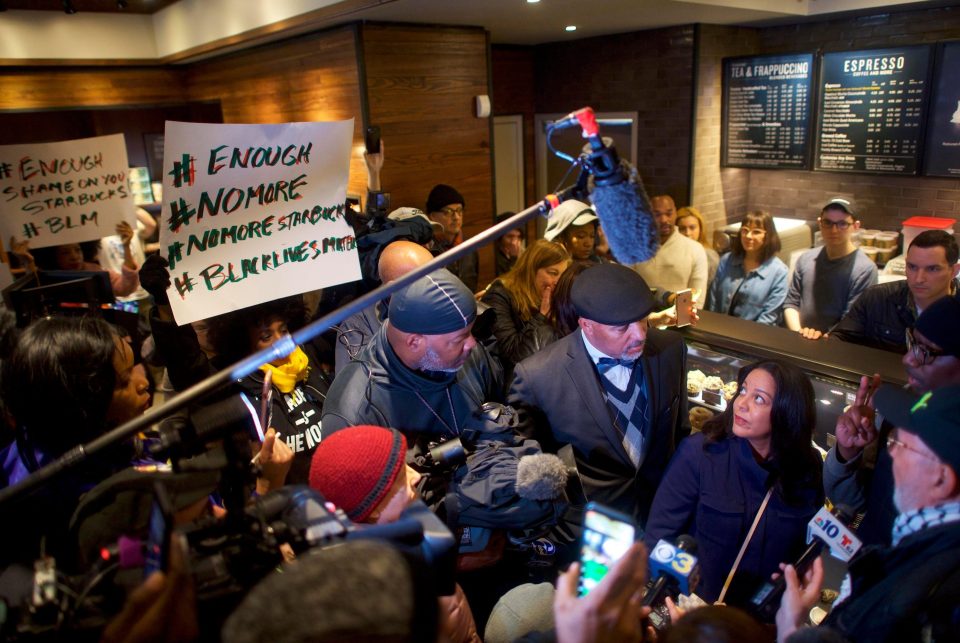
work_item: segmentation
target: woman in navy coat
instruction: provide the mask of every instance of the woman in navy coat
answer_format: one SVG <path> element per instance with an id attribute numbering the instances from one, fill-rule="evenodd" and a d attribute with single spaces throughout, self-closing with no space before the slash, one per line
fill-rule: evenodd
<path id="1" fill-rule="evenodd" d="M 706 601 L 716 601 L 768 490 L 772 489 L 771 497 L 724 599 L 724 603 L 744 606 L 762 581 L 767 580 L 781 562 L 793 563 L 805 547 L 806 525 L 823 503 L 821 460 L 811 443 L 816 414 L 814 392 L 808 379 L 797 367 L 778 361 L 765 361 L 742 368 L 738 376 L 739 393 L 723 413 L 706 422 L 701 433 L 686 438 L 675 453 L 654 498 L 644 539 L 649 548 L 662 538 L 673 540 L 686 533 L 697 539 L 702 578 L 695 593 Z"/>

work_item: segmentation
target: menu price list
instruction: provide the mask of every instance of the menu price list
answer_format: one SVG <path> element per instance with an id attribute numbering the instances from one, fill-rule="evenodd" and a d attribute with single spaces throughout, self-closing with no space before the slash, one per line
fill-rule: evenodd
<path id="1" fill-rule="evenodd" d="M 809 153 L 810 96 L 813 64 L 813 53 L 795 55 L 724 59 L 724 107 L 722 165 L 737 167 L 770 168 L 807 168 Z"/>
<path id="2" fill-rule="evenodd" d="M 907 48 L 834 53 L 824 54 L 822 63 L 820 124 L 816 168 L 820 170 L 910 174 L 917 174 L 923 118 L 929 91 L 928 82 L 931 49 L 925 45 Z"/>

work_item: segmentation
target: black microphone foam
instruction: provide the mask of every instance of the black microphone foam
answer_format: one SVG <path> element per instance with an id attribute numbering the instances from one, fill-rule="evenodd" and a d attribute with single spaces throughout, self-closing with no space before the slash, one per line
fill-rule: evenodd
<path id="1" fill-rule="evenodd" d="M 646 193 L 638 174 L 626 163 L 621 162 L 619 170 L 621 181 L 594 181 L 590 199 L 594 206 L 614 257 L 621 263 L 627 265 L 646 261 L 655 255 L 659 247 L 659 236 Z"/>

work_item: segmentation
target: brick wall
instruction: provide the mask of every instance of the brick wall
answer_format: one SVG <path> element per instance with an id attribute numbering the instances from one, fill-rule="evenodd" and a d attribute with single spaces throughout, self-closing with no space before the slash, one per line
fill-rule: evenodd
<path id="1" fill-rule="evenodd" d="M 698 25 L 697 84 L 695 134 L 693 145 L 692 186 L 690 203 L 698 207 L 704 218 L 709 239 L 712 230 L 730 220 L 738 220 L 748 209 L 750 171 L 742 169 L 720 169 L 722 85 L 722 58 L 730 56 L 746 55 L 755 50 L 758 40 L 756 29 L 705 25 Z"/>
<path id="2" fill-rule="evenodd" d="M 714 154 L 713 145 L 719 145 L 720 59 L 726 56 L 807 51 L 827 52 L 928 43 L 960 38 L 960 7 L 941 7 L 843 18 L 784 26 L 753 29 L 703 26 L 698 43 L 697 125 L 693 171 L 694 203 L 708 211 L 713 221 L 737 221 L 748 207 L 766 209 L 778 215 L 813 218 L 830 197 L 838 195 L 852 199 L 857 205 L 865 227 L 897 230 L 904 219 L 917 215 L 940 216 L 960 219 L 960 179 L 803 171 L 719 169 L 719 153 Z"/>

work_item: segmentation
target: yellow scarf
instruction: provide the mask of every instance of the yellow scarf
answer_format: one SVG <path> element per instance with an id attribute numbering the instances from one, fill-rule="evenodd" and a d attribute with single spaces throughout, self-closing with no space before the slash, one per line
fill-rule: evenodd
<path id="1" fill-rule="evenodd" d="M 309 359 L 298 345 L 293 352 L 288 356 L 286 361 L 278 366 L 268 363 L 260 366 L 260 370 L 265 372 L 272 371 L 272 381 L 282 393 L 286 394 L 292 392 L 298 382 L 306 380 L 309 372 Z"/>

